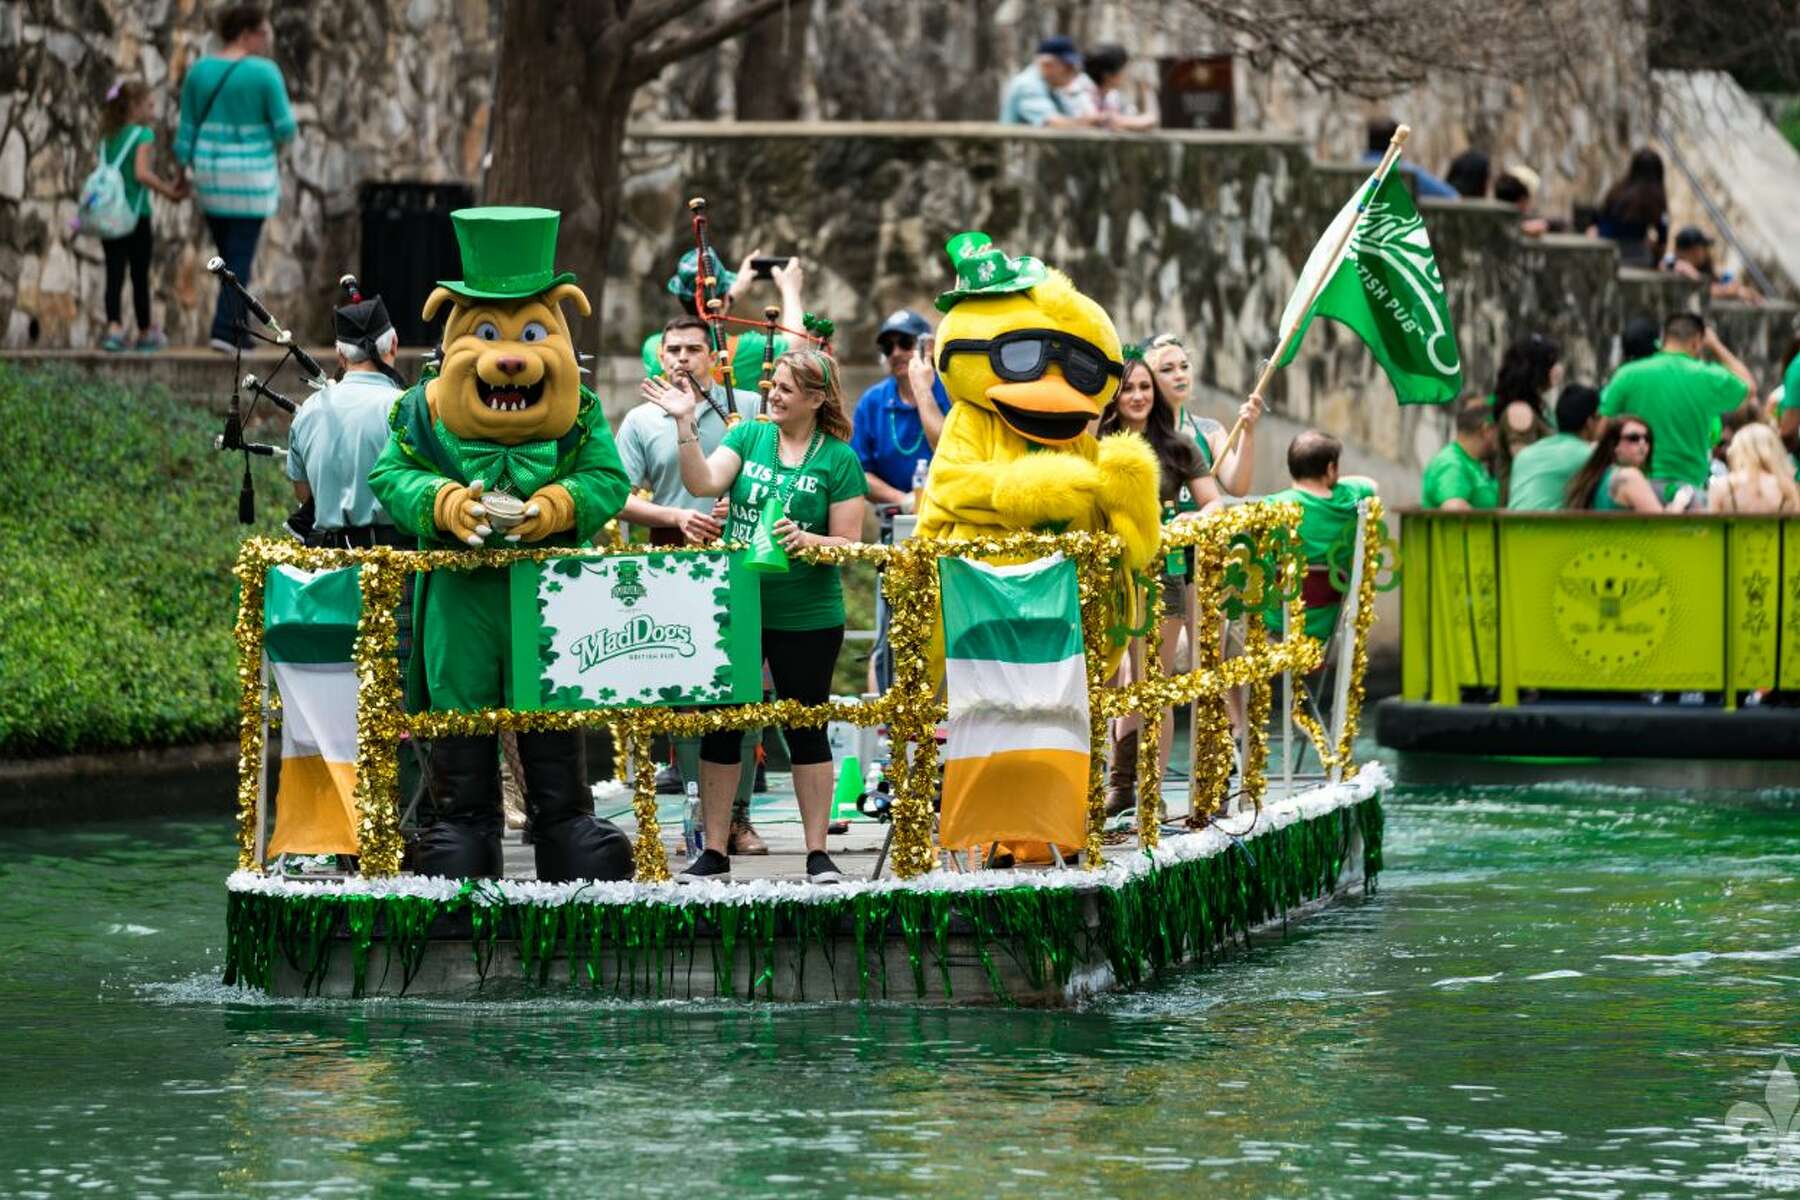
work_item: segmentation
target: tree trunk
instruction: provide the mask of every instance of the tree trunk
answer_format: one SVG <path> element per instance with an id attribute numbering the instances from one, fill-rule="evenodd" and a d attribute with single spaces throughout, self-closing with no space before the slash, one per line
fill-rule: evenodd
<path id="1" fill-rule="evenodd" d="M 742 37 L 734 84 L 736 118 L 741 121 L 789 121 L 801 119 L 804 107 L 803 88 L 809 68 L 806 52 L 807 36 L 813 0 L 788 0 L 781 9 L 759 21 Z"/>
<path id="2" fill-rule="evenodd" d="M 599 353 L 607 263 L 620 208 L 620 161 L 633 87 L 629 82 L 629 49 L 614 49 L 611 4 L 566 4 L 545 0 L 512 0 L 503 7 L 500 66 L 493 106 L 491 159 L 485 178 L 483 203 L 536 205 L 562 212 L 556 267 L 575 271 L 594 311 L 590 319 L 566 309 L 578 349 Z"/>

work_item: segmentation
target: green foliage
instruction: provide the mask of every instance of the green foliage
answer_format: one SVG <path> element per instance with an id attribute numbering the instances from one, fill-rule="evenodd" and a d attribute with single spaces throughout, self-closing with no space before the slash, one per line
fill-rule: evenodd
<path id="1" fill-rule="evenodd" d="M 1778 126 L 1782 134 L 1796 149 L 1800 151 L 1800 101 L 1791 101 L 1783 108 L 1778 122 Z"/>
<path id="2" fill-rule="evenodd" d="M 241 461 L 212 451 L 219 417 L 156 388 L 137 390 L 70 372 L 22 370 L 0 363 L 0 548 L 0 755 L 25 756 L 231 737 L 236 723 L 233 559 L 247 530 L 235 520 Z M 259 532 L 273 533 L 291 505 L 292 492 L 274 460 L 256 459 Z"/>

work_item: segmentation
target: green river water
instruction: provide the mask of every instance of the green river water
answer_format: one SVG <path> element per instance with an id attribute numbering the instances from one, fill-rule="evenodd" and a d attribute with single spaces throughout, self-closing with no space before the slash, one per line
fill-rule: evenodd
<path id="1" fill-rule="evenodd" d="M 1800 1125 L 1772 1070 L 1783 1053 L 1800 1069 L 1800 807 L 1792 797 L 1665 796 L 1613 788 L 1399 790 L 1388 802 L 1387 868 L 1375 898 L 1335 909 L 1215 969 L 1174 973 L 1147 990 L 1064 1012 L 578 1003 L 561 1000 L 297 1002 L 267 1000 L 218 985 L 231 824 L 160 821 L 0 833 L 0 1063 L 0 1195 L 719 1195 L 1424 1196 L 1428 1195 L 1707 1196 L 1800 1194 L 1800 1132 L 1750 1151 L 1726 1122 L 1734 1103 L 1771 1107 L 1774 1126 Z"/>

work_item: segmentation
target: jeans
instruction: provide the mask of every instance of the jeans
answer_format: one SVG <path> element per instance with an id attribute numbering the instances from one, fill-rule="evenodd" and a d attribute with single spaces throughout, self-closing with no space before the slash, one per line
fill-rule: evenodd
<path id="1" fill-rule="evenodd" d="M 251 270 L 264 219 L 257 217 L 231 217 L 208 214 L 206 219 L 221 257 L 240 282 L 248 288 L 251 281 Z M 244 308 L 237 294 L 221 283 L 219 296 L 210 332 L 210 338 L 234 344 L 240 339 L 239 327 L 244 319 Z"/>

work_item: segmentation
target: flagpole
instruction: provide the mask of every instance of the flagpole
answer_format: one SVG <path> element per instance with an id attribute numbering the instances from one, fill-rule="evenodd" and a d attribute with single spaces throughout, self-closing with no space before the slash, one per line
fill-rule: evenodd
<path id="1" fill-rule="evenodd" d="M 1277 347 L 1264 363 L 1263 368 L 1250 396 L 1261 400 L 1280 362 L 1304 322 L 1298 319 L 1283 334 Z M 1377 184 L 1384 179 L 1401 153 L 1411 131 L 1409 125 L 1398 126 L 1373 177 Z M 1333 249 L 1332 258 L 1336 260 L 1358 225 L 1372 193 L 1371 188 L 1359 203 L 1357 218 L 1348 224 Z M 1231 428 L 1227 440 L 1215 459 L 1215 469 L 1234 448 L 1244 429 L 1244 421 L 1241 415 Z M 1332 272 L 1322 272 L 1299 311 L 1302 317 L 1311 310 Z"/>

